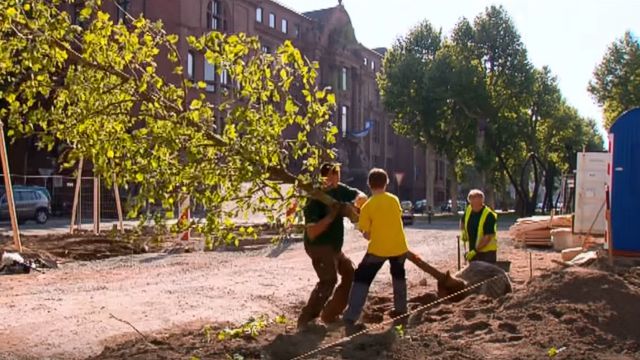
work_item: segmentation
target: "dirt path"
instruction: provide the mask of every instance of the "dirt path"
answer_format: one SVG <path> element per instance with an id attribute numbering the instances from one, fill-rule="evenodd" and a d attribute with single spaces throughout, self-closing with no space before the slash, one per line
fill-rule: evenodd
<path id="1" fill-rule="evenodd" d="M 296 243 L 285 248 L 269 248 L 248 252 L 223 252 L 170 255 L 147 254 L 90 262 L 75 262 L 48 273 L 0 277 L 0 357 L 81 359 L 100 353 L 105 345 L 124 335 L 131 336 L 133 331 L 128 326 L 111 318 L 110 314 L 130 322 L 143 332 L 151 334 L 167 328 L 214 322 L 245 322 L 250 316 L 290 313 L 301 306 L 314 284 L 314 274 L 301 243 Z M 456 260 L 455 224 L 439 224 L 435 229 L 406 229 L 411 248 L 433 264 L 453 269 Z M 436 282 L 411 265 L 407 265 L 411 296 L 418 295 L 424 290 L 425 282 L 432 289 Z M 345 252 L 357 263 L 364 253 L 366 244 L 354 230 L 348 229 Z M 518 261 L 512 272 L 528 275 L 528 266 L 522 253 L 505 248 L 505 256 Z M 380 276 L 373 285 L 373 291 L 389 282 L 388 276 Z M 546 254 L 537 254 L 544 261 L 538 267 L 548 265 Z M 382 273 L 389 272 L 384 267 Z"/>

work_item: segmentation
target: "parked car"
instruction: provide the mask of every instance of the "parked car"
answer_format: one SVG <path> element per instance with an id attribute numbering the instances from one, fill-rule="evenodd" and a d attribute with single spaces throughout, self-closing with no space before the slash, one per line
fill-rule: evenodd
<path id="1" fill-rule="evenodd" d="M 414 215 L 414 211 L 413 204 L 409 201 L 403 201 L 401 202 L 402 214 L 402 219 L 403 225 L 413 225 L 415 216 Z"/>
<path id="2" fill-rule="evenodd" d="M 13 185 L 12 187 L 14 191 L 19 189 L 24 190 L 36 190 L 40 192 L 44 195 L 45 195 L 48 200 L 51 201 L 51 196 L 47 188 L 41 186 L 21 185 Z M 5 189 L 4 185 L 0 185 L 0 195 L 4 195 L 5 191 Z"/>
<path id="3" fill-rule="evenodd" d="M 415 202 L 414 212 L 417 213 L 426 213 L 428 209 L 427 205 L 427 201 L 426 199 L 422 199 Z"/>
<path id="4" fill-rule="evenodd" d="M 440 208 L 442 212 L 453 212 L 452 209 L 452 200 L 448 200 L 448 201 L 442 204 Z M 466 201 L 464 200 L 458 200 L 457 205 L 457 212 L 464 211 L 467 205 Z"/>
<path id="5" fill-rule="evenodd" d="M 39 189 L 35 189 L 22 187 L 17 187 L 13 192 L 17 218 L 19 223 L 23 223 L 28 220 L 33 220 L 40 224 L 46 223 L 51 213 L 51 209 L 50 200 Z M 0 199 L 0 219 L 5 220 L 9 220 L 9 213 L 6 195 L 6 193 L 3 193 Z"/>

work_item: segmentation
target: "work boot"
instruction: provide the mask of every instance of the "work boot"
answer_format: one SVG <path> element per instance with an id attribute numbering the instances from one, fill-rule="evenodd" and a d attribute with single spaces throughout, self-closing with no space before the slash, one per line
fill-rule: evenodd
<path id="1" fill-rule="evenodd" d="M 345 328 L 345 336 L 351 336 L 360 332 L 366 329 L 365 325 L 361 323 L 355 323 L 355 322 L 351 320 L 343 319 L 343 321 Z"/>
<path id="2" fill-rule="evenodd" d="M 309 326 L 310 324 L 316 317 L 313 316 L 303 311 L 300 315 L 297 322 L 297 328 L 299 329 L 303 329 Z"/>

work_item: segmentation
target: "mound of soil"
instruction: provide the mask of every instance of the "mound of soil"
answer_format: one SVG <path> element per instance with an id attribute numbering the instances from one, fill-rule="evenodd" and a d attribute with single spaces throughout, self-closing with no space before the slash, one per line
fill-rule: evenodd
<path id="1" fill-rule="evenodd" d="M 580 268 L 557 269 L 534 279 L 505 297 L 495 300 L 479 295 L 473 295 L 459 303 L 440 304 L 412 314 L 405 329 L 399 331 L 390 325 L 379 326 L 375 324 L 388 319 L 393 300 L 389 295 L 371 294 L 362 319 L 373 331 L 307 357 L 313 359 L 534 359 L 546 358 L 551 347 L 562 350 L 554 357 L 560 359 L 640 359 L 640 326 L 636 325 L 640 317 L 640 267 L 614 271 Z M 289 359 L 343 338 L 345 329 L 336 325 L 316 325 L 299 332 L 290 325 L 285 326 L 273 324 L 258 336 L 221 341 L 205 338 L 201 329 L 168 333 L 156 337 L 148 342 L 138 339 L 109 346 L 95 359 L 162 359 L 195 357 L 205 359 Z M 433 301 L 436 295 L 428 294 L 411 299 L 411 309 Z"/>
<path id="2" fill-rule="evenodd" d="M 49 261 L 63 262 L 67 260 L 88 261 L 155 251 L 160 251 L 164 246 L 157 241 L 152 241 L 152 237 L 144 236 L 133 241 L 124 239 L 118 234 L 107 233 L 96 235 L 90 232 L 80 232 L 73 234 L 66 234 L 39 236 L 22 236 L 23 256 L 27 259 L 45 259 Z M 0 242 L 0 250 L 14 251 L 12 237 L 1 237 Z"/>

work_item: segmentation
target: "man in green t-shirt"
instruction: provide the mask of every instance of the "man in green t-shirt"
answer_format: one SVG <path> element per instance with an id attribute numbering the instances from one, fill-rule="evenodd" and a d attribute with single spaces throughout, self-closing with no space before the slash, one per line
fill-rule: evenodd
<path id="1" fill-rule="evenodd" d="M 306 252 L 311 259 L 315 271 L 319 280 L 311 294 L 298 319 L 298 327 L 304 326 L 319 316 L 325 323 L 336 322 L 346 307 L 354 273 L 354 264 L 342 251 L 344 239 L 343 210 L 343 204 L 353 202 L 359 208 L 367 199 L 366 195 L 358 190 L 347 186 L 340 182 L 340 163 L 323 163 L 320 169 L 320 173 L 324 181 L 323 188 L 326 193 L 339 202 L 335 207 L 329 207 L 314 199 L 310 199 L 304 210 L 305 223 L 304 244 Z M 339 273 L 341 277 L 340 284 L 336 287 Z"/>

